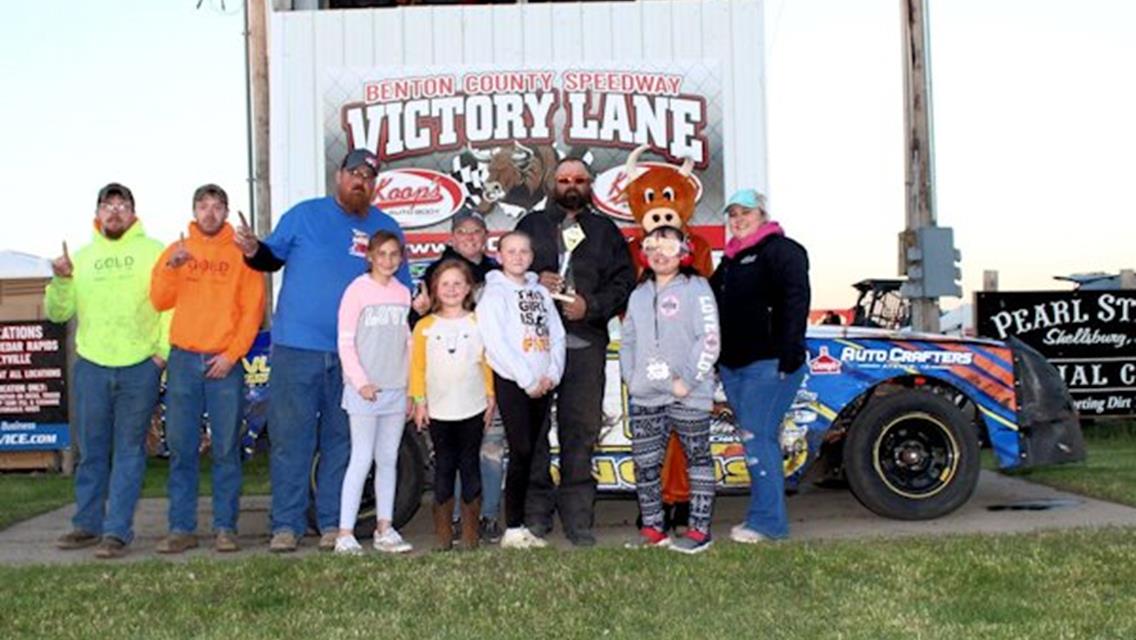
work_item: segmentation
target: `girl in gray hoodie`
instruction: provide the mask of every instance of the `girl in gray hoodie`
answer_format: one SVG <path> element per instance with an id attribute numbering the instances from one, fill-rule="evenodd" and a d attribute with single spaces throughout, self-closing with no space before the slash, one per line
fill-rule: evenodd
<path id="1" fill-rule="evenodd" d="M 715 489 L 715 479 L 709 444 L 711 407 L 715 381 L 714 366 L 719 355 L 720 335 L 716 303 L 709 283 L 690 266 L 692 255 L 690 245 L 682 231 L 673 227 L 658 227 L 644 238 L 642 249 L 649 265 L 631 296 L 622 326 L 620 356 L 622 377 L 627 386 L 637 493 L 643 522 L 638 541 L 629 546 L 667 547 L 685 553 L 698 553 L 711 546 L 710 525 Z M 677 433 L 687 459 L 691 491 L 690 526 L 685 536 L 672 542 L 664 532 L 660 472 L 671 429 Z"/>

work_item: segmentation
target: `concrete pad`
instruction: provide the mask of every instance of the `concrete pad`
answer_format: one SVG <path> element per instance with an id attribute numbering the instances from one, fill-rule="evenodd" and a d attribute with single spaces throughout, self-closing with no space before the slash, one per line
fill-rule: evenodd
<path id="1" fill-rule="evenodd" d="M 1083 497 L 988 471 L 982 471 L 974 497 L 957 512 L 936 520 L 911 522 L 882 519 L 861 506 L 847 490 L 824 489 L 808 486 L 788 501 L 793 539 L 813 540 L 977 533 L 994 534 L 1083 527 L 1136 526 L 1136 508 Z M 183 561 L 190 558 L 238 558 L 268 554 L 268 496 L 250 496 L 242 499 L 240 553 L 216 554 L 210 549 L 211 537 L 203 534 L 200 548 L 178 556 L 160 556 L 153 551 L 158 540 L 166 533 L 166 499 L 141 499 L 136 516 L 136 538 L 126 558 L 115 562 L 160 559 Z M 18 523 L 0 533 L 0 565 L 65 564 L 95 561 L 92 549 L 59 552 L 53 545 L 55 538 L 69 529 L 73 505 Z M 618 546 L 635 537 L 636 502 L 629 498 L 602 499 L 597 503 L 596 532 L 600 547 Z M 728 543 L 728 528 L 743 519 L 749 496 L 720 497 L 715 505 L 714 532 L 719 542 Z M 422 509 L 401 533 L 416 547 L 414 555 L 425 553 L 432 547 L 432 525 L 428 495 Z M 308 536 L 298 552 L 276 557 L 296 558 L 316 553 L 317 538 Z M 210 499 L 204 497 L 199 504 L 199 523 L 211 523 Z M 557 530 L 548 538 L 557 548 L 573 548 Z M 1030 507 L 1056 502 L 1056 508 L 1036 511 Z M 370 540 L 361 540 L 370 554 Z"/>

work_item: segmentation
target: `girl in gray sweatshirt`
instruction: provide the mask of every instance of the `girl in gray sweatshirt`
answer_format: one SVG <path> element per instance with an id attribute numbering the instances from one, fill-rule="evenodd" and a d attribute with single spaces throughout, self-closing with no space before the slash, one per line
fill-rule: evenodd
<path id="1" fill-rule="evenodd" d="M 714 366 L 719 355 L 720 337 L 717 308 L 710 284 L 690 267 L 691 247 L 681 229 L 661 226 L 645 236 L 642 247 L 649 265 L 630 298 L 622 327 L 620 355 L 622 377 L 628 389 L 632 449 L 638 498 L 643 522 L 639 540 L 631 546 L 666 546 L 685 553 L 697 553 L 711 546 L 710 525 L 715 488 L 714 471 L 709 449 L 710 413 L 715 382 Z M 672 542 L 664 532 L 660 473 L 670 431 L 676 431 L 688 462 L 691 497 L 690 527 L 684 537 Z"/>

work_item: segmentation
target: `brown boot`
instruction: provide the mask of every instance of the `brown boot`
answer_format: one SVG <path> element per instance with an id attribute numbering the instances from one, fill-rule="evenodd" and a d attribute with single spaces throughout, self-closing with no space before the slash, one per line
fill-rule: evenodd
<path id="1" fill-rule="evenodd" d="M 454 504 L 454 499 L 452 498 L 441 504 L 435 503 L 434 508 L 433 517 L 437 542 L 436 550 L 441 551 L 447 551 L 451 549 L 453 540 L 453 532 L 451 526 L 451 522 Z"/>
<path id="2" fill-rule="evenodd" d="M 478 548 L 479 538 L 479 521 L 481 500 L 480 496 L 469 503 L 463 502 L 461 506 L 461 542 L 464 549 L 471 550 Z"/>

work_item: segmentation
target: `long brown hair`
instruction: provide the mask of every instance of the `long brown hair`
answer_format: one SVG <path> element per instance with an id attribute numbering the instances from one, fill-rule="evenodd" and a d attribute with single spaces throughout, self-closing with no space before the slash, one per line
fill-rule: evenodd
<path id="1" fill-rule="evenodd" d="M 462 302 L 462 307 L 467 311 L 473 310 L 475 302 L 474 297 L 475 278 L 471 268 L 465 260 L 452 258 L 446 258 L 436 267 L 430 277 L 428 284 L 428 291 L 431 302 L 430 313 L 437 313 L 441 308 L 442 304 L 437 292 L 438 284 L 443 273 L 450 270 L 458 270 L 464 277 L 469 288 L 465 297 Z"/>

